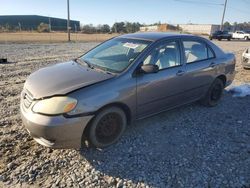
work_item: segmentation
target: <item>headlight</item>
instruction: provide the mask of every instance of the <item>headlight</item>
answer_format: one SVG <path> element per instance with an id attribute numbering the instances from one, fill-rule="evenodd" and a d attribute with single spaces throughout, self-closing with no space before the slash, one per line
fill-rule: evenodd
<path id="1" fill-rule="evenodd" d="M 56 115 L 65 113 L 69 112 L 75 108 L 77 103 L 77 100 L 73 98 L 65 96 L 61 96 L 59 97 L 54 97 L 42 100 L 37 102 L 33 107 L 33 111 L 37 113 L 40 113 L 50 115 Z"/>

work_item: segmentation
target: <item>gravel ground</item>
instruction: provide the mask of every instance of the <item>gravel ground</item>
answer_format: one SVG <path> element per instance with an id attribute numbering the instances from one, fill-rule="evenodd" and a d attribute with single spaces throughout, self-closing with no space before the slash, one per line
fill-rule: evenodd
<path id="1" fill-rule="evenodd" d="M 46 148 L 36 143 L 23 128 L 19 111 L 19 96 L 26 78 L 30 73 L 44 66 L 70 59 L 79 55 L 98 43 L 62 43 L 60 44 L 8 44 L 0 45 L 0 56 L 8 57 L 9 61 L 19 63 L 0 64 L 0 153 L 0 187 L 125 187 L 243 187 L 250 187 L 250 97 L 234 98 L 226 91 L 220 104 L 213 108 L 205 108 L 196 103 L 184 106 L 137 122 L 128 128 L 120 141 L 111 147 L 101 150 L 86 148 L 79 150 L 54 150 Z M 244 83 L 250 83 L 250 70 L 243 70 L 240 64 L 240 55 L 246 47 L 250 46 L 250 42 L 232 41 L 215 42 L 226 51 L 234 52 L 237 56 L 237 73 L 233 85 L 238 85 Z"/>

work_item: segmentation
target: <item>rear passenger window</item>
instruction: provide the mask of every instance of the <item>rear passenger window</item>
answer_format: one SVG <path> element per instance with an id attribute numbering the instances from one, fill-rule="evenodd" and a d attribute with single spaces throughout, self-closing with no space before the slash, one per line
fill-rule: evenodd
<path id="1" fill-rule="evenodd" d="M 184 41 L 183 43 L 185 52 L 186 60 L 187 63 L 190 63 L 194 62 L 208 59 L 213 58 L 214 58 L 214 55 L 210 48 L 204 43 L 196 41 Z"/>

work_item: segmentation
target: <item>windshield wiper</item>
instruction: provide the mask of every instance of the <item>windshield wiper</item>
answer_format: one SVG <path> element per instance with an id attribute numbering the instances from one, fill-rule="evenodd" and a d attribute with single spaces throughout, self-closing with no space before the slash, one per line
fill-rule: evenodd
<path id="1" fill-rule="evenodd" d="M 92 64 L 85 60 L 83 60 L 80 58 L 76 58 L 75 61 L 79 63 L 83 63 L 87 65 L 89 68 L 93 69 L 94 67 L 93 68 Z"/>
<path id="2" fill-rule="evenodd" d="M 115 73 L 111 71 L 110 70 L 109 68 L 98 65 L 95 65 L 94 68 L 99 70 L 105 73 L 109 74 L 114 75 Z"/>
<path id="3" fill-rule="evenodd" d="M 94 65 L 87 61 L 80 58 L 76 58 L 75 61 L 78 63 L 83 64 L 83 63 L 88 66 L 88 67 L 92 69 L 96 69 L 100 71 L 108 74 L 112 74 L 113 76 L 114 73 L 109 71 L 109 69 L 108 68 L 96 65 Z"/>

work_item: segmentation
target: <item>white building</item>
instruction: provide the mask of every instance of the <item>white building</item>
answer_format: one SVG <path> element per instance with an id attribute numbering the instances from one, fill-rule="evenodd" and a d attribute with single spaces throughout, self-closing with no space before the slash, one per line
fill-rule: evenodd
<path id="1" fill-rule="evenodd" d="M 148 26 L 140 27 L 140 31 L 143 32 L 147 32 L 145 31 L 152 32 L 158 31 L 158 26 L 156 25 L 152 26 Z"/>
<path id="2" fill-rule="evenodd" d="M 143 32 L 163 32 L 172 31 L 176 31 L 177 29 L 177 27 L 173 25 L 169 24 L 164 23 L 166 24 L 161 24 L 157 25 L 149 26 L 140 27 L 140 31 Z"/>
<path id="3" fill-rule="evenodd" d="M 184 32 L 195 34 L 207 34 L 209 35 L 217 30 L 221 29 L 219 25 L 207 24 L 180 24 L 179 26 L 182 30 Z"/>

